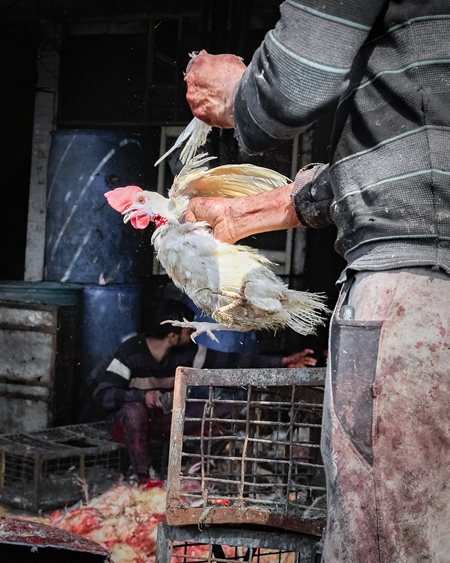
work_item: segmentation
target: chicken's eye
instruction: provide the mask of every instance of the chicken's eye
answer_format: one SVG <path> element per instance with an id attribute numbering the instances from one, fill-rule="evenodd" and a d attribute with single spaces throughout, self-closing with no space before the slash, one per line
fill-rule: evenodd
<path id="1" fill-rule="evenodd" d="M 138 203 L 142 205 L 143 204 L 145 203 L 145 198 L 143 197 L 139 197 L 137 200 Z"/>

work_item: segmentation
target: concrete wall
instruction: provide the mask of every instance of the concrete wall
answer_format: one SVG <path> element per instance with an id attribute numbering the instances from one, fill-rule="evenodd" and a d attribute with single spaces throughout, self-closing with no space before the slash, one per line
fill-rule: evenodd
<path id="1" fill-rule="evenodd" d="M 60 59 L 57 47 L 60 43 L 61 35 L 61 28 L 50 23 L 43 21 L 42 26 L 45 33 L 40 36 L 44 38 L 40 42 L 38 61 L 38 75 L 33 128 L 31 173 L 28 212 L 27 235 L 25 262 L 25 281 L 39 281 L 43 280 L 44 264 L 46 205 L 46 193 L 47 165 L 51 139 L 50 131 L 54 128 L 57 101 Z"/>

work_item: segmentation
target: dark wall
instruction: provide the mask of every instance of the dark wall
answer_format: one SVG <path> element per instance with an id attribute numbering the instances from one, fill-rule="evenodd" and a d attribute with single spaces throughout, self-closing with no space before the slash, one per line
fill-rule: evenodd
<path id="1" fill-rule="evenodd" d="M 69 27 L 62 54 L 62 76 L 58 127 L 73 127 L 72 118 L 78 127 L 92 128 L 97 120 L 106 128 L 109 121 L 133 122 L 133 127 L 146 138 L 150 176 L 149 189 L 156 182 L 157 170 L 152 165 L 159 149 L 159 122 L 187 120 L 188 109 L 185 99 L 185 89 L 182 79 L 174 98 L 179 99 L 178 112 L 172 112 L 173 98 L 170 94 L 176 76 L 182 76 L 190 52 L 205 47 L 211 52 L 234 52 L 242 56 L 247 64 L 268 29 L 272 28 L 279 16 L 278 2 L 259 4 L 250 0 L 232 1 L 205 0 L 201 17 L 189 19 L 179 31 L 175 20 L 162 20 L 156 29 L 153 82 L 149 98 L 144 95 L 144 75 L 147 44 L 144 36 L 79 37 L 71 35 Z M 0 122 L 2 126 L 0 161 L 3 212 L 1 224 L 3 242 L 0 258 L 0 279 L 23 279 L 25 251 L 33 118 L 36 82 L 36 66 L 39 35 L 37 24 L 2 26 L 0 9 L 0 44 L 3 56 L 3 76 L 0 98 Z M 323 231 L 310 231 L 308 238 L 305 288 L 315 291 L 325 291 L 333 302 L 336 294 L 334 283 L 343 265 L 333 248 L 335 234 L 332 228 Z M 316 127 L 314 160 L 326 161 L 330 121 L 326 119 Z M 221 147 L 216 153 L 227 152 L 227 162 L 237 151 L 231 132 L 221 136 Z"/>
<path id="2" fill-rule="evenodd" d="M 36 25 L 1 25 L 1 11 L 0 14 L 0 51 L 2 55 L 2 82 L 0 90 L 0 163 L 1 203 L 2 215 L 0 223 L 1 235 L 0 266 L 0 280 L 23 280 L 26 240 L 26 234 L 32 141 L 32 132 L 35 92 L 37 77 L 36 70 L 38 34 Z"/>

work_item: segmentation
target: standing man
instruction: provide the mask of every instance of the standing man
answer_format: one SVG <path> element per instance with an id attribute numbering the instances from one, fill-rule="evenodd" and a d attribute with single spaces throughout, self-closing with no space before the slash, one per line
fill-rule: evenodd
<path id="1" fill-rule="evenodd" d="M 331 323 L 327 382 L 322 437 L 322 451 L 327 473 L 328 521 L 322 563 L 443 563 L 449 560 L 450 546 L 450 371 L 450 4 L 441 0 L 353 0 L 343 1 L 286 0 L 281 6 L 281 16 L 276 28 L 267 34 L 248 68 L 234 55 L 211 56 L 202 51 L 187 68 L 188 100 L 195 116 L 215 127 L 233 127 L 243 152 L 258 153 L 302 132 L 326 112 L 335 111 L 329 165 L 310 165 L 297 174 L 294 183 L 258 196 L 231 199 L 193 198 L 184 219 L 210 222 L 216 237 L 229 243 L 259 232 L 302 226 L 317 228 L 333 222 L 338 230 L 336 249 L 348 262 L 339 280 L 343 288 Z"/>

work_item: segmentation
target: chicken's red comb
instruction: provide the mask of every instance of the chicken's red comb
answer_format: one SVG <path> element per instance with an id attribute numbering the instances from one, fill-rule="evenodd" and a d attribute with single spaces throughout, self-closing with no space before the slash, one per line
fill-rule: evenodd
<path id="1" fill-rule="evenodd" d="M 130 185 L 131 186 L 122 187 L 109 191 L 104 194 L 112 208 L 121 213 L 128 207 L 139 192 L 144 190 L 138 186 Z"/>

